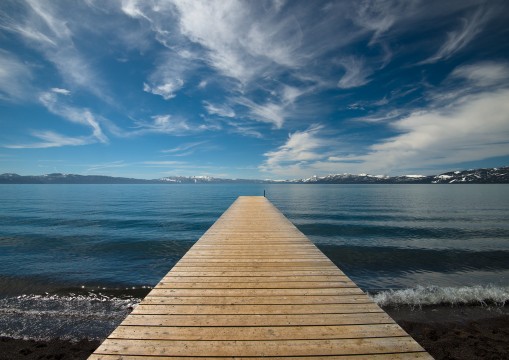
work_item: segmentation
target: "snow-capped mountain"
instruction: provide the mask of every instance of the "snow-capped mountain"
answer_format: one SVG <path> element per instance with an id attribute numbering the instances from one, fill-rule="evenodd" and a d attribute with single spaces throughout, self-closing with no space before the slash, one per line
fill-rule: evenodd
<path id="1" fill-rule="evenodd" d="M 448 172 L 437 175 L 410 175 L 392 176 L 380 175 L 360 174 L 356 175 L 352 174 L 338 174 L 322 176 L 314 176 L 310 178 L 292 181 L 299 183 L 341 184 L 434 184 L 442 184 L 447 183 L 451 184 L 458 183 L 509 183 L 509 167 L 501 167 L 499 168 L 471 169 L 469 170 Z"/>
<path id="2" fill-rule="evenodd" d="M 456 183 L 509 183 L 509 167 L 502 167 L 496 168 L 473 169 L 461 171 L 448 172 L 435 176 L 431 182 L 436 184 L 439 183 L 447 183 L 451 184 Z"/>

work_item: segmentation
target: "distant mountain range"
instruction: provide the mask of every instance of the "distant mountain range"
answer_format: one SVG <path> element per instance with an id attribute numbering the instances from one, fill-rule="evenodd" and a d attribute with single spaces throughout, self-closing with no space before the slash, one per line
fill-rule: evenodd
<path id="1" fill-rule="evenodd" d="M 347 174 L 343 174 L 329 175 L 321 177 L 313 177 L 296 181 L 300 183 L 340 184 L 453 184 L 476 183 L 480 184 L 491 183 L 509 183 L 509 167 L 501 167 L 499 168 L 489 168 L 473 169 L 461 171 L 453 171 L 444 173 L 437 175 L 412 175 L 392 176 L 361 174 L 357 175 Z"/>
<path id="2" fill-rule="evenodd" d="M 281 180 L 224 179 L 205 176 L 194 176 L 190 177 L 174 176 L 151 180 L 95 175 L 82 175 L 55 173 L 43 175 L 26 176 L 10 173 L 0 174 L 0 184 L 187 184 L 210 183 L 260 183 L 307 184 L 456 184 L 475 183 L 479 184 L 494 183 L 509 183 L 509 167 L 501 167 L 497 168 L 487 168 L 448 172 L 437 175 L 409 175 L 395 176 L 360 174 L 356 175 L 350 174 L 337 174 L 318 177 L 314 176 L 306 179 Z"/>
<path id="3" fill-rule="evenodd" d="M 0 175 L 0 184 L 184 184 L 207 183 L 263 183 L 268 181 L 258 180 L 228 179 L 223 179 L 204 176 L 194 176 L 190 177 L 176 176 L 150 180 L 120 177 L 114 177 L 98 175 L 82 175 L 70 174 L 54 173 L 42 175 L 35 175 L 23 176 L 12 173 L 5 173 Z"/>

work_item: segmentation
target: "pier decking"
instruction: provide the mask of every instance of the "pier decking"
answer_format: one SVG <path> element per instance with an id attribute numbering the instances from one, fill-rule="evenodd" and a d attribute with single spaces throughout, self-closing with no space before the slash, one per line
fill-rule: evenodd
<path id="1" fill-rule="evenodd" d="M 264 358 L 283 359 L 293 358 L 316 359 L 433 359 L 423 349 L 319 250 L 281 213 L 265 197 L 239 197 L 108 338 L 102 344 L 89 359 L 94 360 L 110 360 L 117 359 L 136 360 L 200 358 Z"/>

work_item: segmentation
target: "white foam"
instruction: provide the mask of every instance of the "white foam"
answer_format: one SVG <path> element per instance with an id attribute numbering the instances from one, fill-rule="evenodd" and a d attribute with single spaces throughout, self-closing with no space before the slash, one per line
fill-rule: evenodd
<path id="1" fill-rule="evenodd" d="M 0 336 L 6 336 L 17 338 L 39 340 L 47 340 L 53 338 L 60 338 L 70 340 L 79 340 L 83 338 L 100 339 L 108 335 L 127 315 L 139 303 L 140 299 L 131 297 L 123 298 L 91 293 L 87 295 L 77 295 L 73 294 L 63 295 L 23 295 L 15 297 L 0 298 Z"/>
<path id="2" fill-rule="evenodd" d="M 405 306 L 418 307 L 443 304 L 450 305 L 471 305 L 476 304 L 480 305 L 495 304 L 499 306 L 503 306 L 509 302 L 509 287 L 505 287 L 490 285 L 480 286 L 457 287 L 442 287 L 434 286 L 426 287 L 420 286 L 411 289 L 393 290 L 383 291 L 370 296 L 379 306 Z"/>

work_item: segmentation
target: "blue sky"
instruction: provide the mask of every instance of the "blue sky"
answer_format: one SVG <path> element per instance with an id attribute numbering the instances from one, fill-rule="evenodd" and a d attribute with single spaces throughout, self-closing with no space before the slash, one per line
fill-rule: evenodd
<path id="1" fill-rule="evenodd" d="M 163 1 L 153 0 L 15 1 L 0 1 L 0 173 L 13 172 L 25 175 L 56 172 L 154 178 L 173 175 L 205 175 L 234 178 L 298 178 L 335 173 L 408 174 L 431 174 L 446 170 L 509 165 L 509 6 L 506 1 L 317 1 Z"/>

